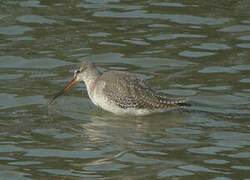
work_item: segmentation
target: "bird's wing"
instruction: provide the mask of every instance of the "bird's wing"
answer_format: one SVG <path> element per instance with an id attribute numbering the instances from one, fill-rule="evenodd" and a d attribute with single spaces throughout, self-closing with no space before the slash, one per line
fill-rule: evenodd
<path id="1" fill-rule="evenodd" d="M 106 96 L 114 103 L 122 108 L 126 109 L 128 108 L 145 109 L 145 108 L 149 109 L 174 107 L 178 106 L 186 101 L 185 99 L 181 98 L 170 98 L 161 95 L 151 88 L 148 83 L 144 80 L 132 75 L 127 73 L 123 73 L 115 71 L 111 71 L 113 72 L 108 72 L 103 74 L 103 79 L 105 79 L 105 86 L 103 90 Z"/>

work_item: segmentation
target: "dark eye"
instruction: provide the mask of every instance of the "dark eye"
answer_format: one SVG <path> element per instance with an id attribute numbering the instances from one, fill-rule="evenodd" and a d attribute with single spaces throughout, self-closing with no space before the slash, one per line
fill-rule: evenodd
<path id="1" fill-rule="evenodd" d="M 74 77 L 75 77 L 82 71 L 78 70 L 75 70 L 74 73 Z"/>
<path id="2" fill-rule="evenodd" d="M 75 70 L 75 74 L 77 74 L 81 73 L 81 70 L 77 69 L 79 70 Z"/>
<path id="3" fill-rule="evenodd" d="M 76 70 L 76 74 L 77 74 L 81 72 L 80 70 Z"/>

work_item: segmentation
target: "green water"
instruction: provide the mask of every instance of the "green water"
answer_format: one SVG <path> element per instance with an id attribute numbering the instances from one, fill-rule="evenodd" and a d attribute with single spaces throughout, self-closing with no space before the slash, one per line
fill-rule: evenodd
<path id="1" fill-rule="evenodd" d="M 246 0 L 233 1 L 229 0 L 197 1 L 148 1 L 90 0 L 55 1 L 31 0 L 5 0 L 0 2 L 0 179 L 144 179 L 208 179 L 219 180 L 242 179 L 246 180 L 250 178 L 250 154 L 249 150 L 250 140 L 250 50 L 250 24 L 249 15 L 250 3 Z M 96 108 L 89 100 L 84 83 L 77 84 L 67 95 L 61 97 L 52 105 L 48 105 L 50 96 L 65 86 L 73 77 L 73 65 L 84 60 L 94 61 L 101 71 L 114 70 L 127 71 L 149 81 L 154 88 L 171 96 L 188 96 L 192 106 L 185 109 L 142 117 L 120 117 Z"/>

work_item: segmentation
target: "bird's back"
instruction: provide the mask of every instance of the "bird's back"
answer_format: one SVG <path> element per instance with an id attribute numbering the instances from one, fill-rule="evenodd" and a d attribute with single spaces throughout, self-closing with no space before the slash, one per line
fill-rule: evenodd
<path id="1" fill-rule="evenodd" d="M 161 95 L 151 88 L 149 84 L 145 80 L 138 78 L 130 73 L 126 73 L 118 71 L 109 71 L 102 74 L 98 80 L 98 84 L 102 83 L 103 85 L 102 93 L 106 96 L 110 103 L 113 103 L 120 108 L 124 110 L 133 109 L 146 109 L 153 112 L 155 111 L 162 110 L 175 109 L 181 106 L 186 102 L 187 98 L 170 98 L 164 95 Z"/>

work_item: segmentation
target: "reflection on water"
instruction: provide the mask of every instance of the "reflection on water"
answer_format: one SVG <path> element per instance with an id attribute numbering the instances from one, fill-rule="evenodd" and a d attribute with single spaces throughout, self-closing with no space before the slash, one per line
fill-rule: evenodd
<path id="1" fill-rule="evenodd" d="M 17 1 L 7 0 L 0 2 L 0 127 L 0 178 L 5 179 L 40 179 L 46 177 L 53 179 L 202 179 L 249 179 L 250 137 L 249 129 L 250 105 L 249 72 L 250 22 L 248 18 L 249 4 L 244 1 L 198 1 L 192 2 L 176 1 L 160 2 L 162 1 L 125 2 L 117 0 L 52 1 L 26 0 Z M 112 70 L 128 71 L 148 80 L 154 88 L 170 95 L 189 96 L 192 106 L 185 109 L 142 117 L 120 117 L 101 110 L 94 106 L 88 98 L 85 86 L 80 82 L 66 95 L 61 97 L 53 104 L 48 104 L 49 97 L 67 84 L 72 78 L 72 64 L 89 59 L 96 63 L 101 71 Z"/>

